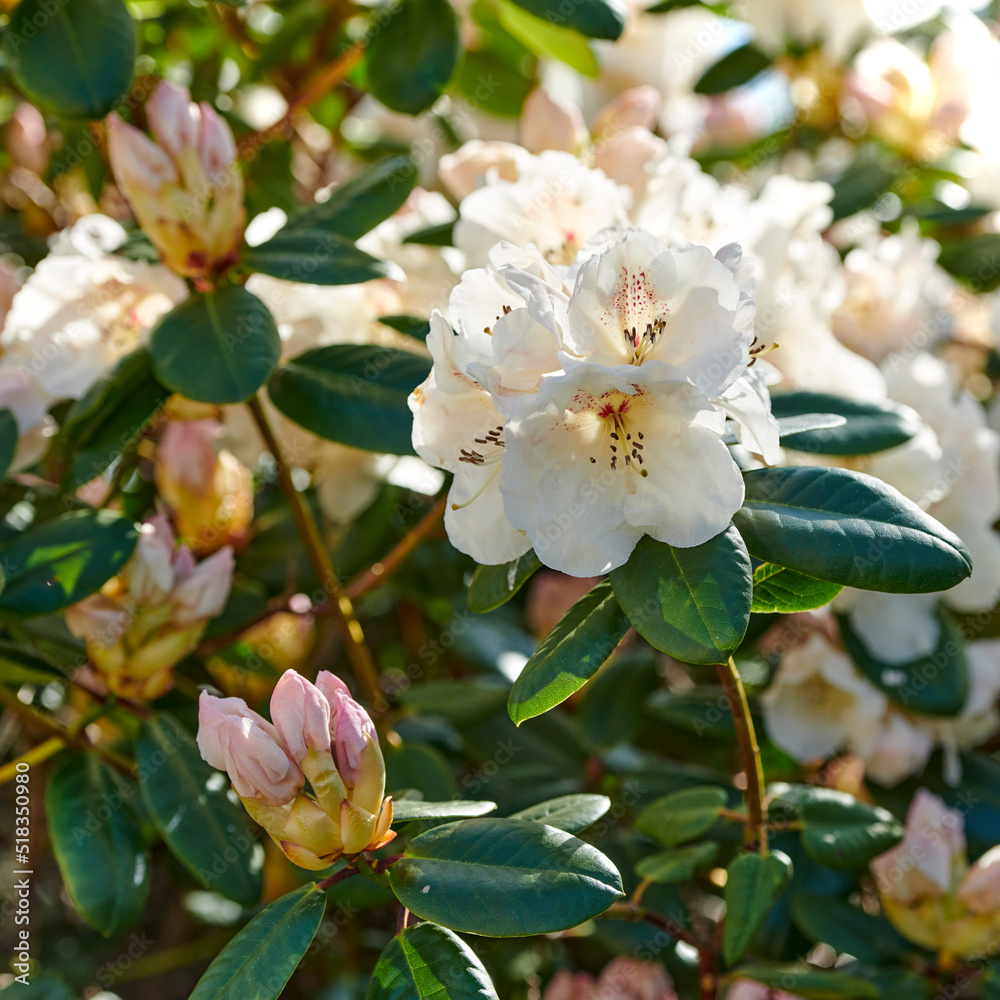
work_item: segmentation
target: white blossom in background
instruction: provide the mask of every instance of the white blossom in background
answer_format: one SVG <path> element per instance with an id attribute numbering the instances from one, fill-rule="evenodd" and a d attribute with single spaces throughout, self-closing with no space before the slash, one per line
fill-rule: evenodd
<path id="1" fill-rule="evenodd" d="M 490 268 L 468 273 L 451 297 L 451 322 L 436 314 L 429 343 L 434 361 L 432 376 L 411 397 L 415 448 L 426 460 L 456 474 L 445 524 L 454 545 L 483 563 L 506 562 L 533 546 L 545 564 L 574 576 L 593 576 L 623 564 L 644 533 L 678 546 L 696 546 L 723 531 L 743 500 L 742 476 L 722 437 L 730 415 L 743 442 L 769 460 L 777 458 L 777 432 L 763 380 L 748 368 L 754 343 L 752 298 L 738 282 L 741 258 L 738 248 L 668 247 L 645 232 L 606 232 L 575 262 L 573 287 L 531 247 L 523 251 L 502 244 L 493 251 Z"/>
<path id="2" fill-rule="evenodd" d="M 124 356 L 145 345 L 154 324 L 188 295 L 184 282 L 163 266 L 130 260 L 114 252 L 126 239 L 124 228 L 102 215 L 89 215 L 55 237 L 51 252 L 41 261 L 14 296 L 0 333 L 0 398 L 17 418 L 24 461 L 37 458 L 47 424 L 46 412 L 57 400 L 81 398 L 96 382 L 107 375 Z"/>
<path id="3" fill-rule="evenodd" d="M 836 625 L 831 612 L 822 610 L 800 618 L 808 624 L 799 640 L 781 652 L 778 668 L 761 700 L 765 729 L 771 741 L 799 762 L 818 764 L 840 751 L 854 755 L 864 763 L 866 776 L 886 787 L 893 787 L 910 776 L 921 773 L 936 747 L 944 751 L 944 777 L 955 786 L 962 780 L 959 753 L 979 746 L 1000 730 L 1000 717 L 994 704 L 1000 695 L 1000 641 L 994 639 L 974 640 L 964 647 L 969 675 L 969 693 L 961 711 L 954 717 L 932 717 L 911 712 L 889 700 L 859 669 L 836 639 Z M 890 611 L 882 604 L 870 617 L 890 634 L 890 642 L 901 635 L 909 623 L 892 620 Z M 866 594 L 866 600 L 886 595 Z"/>
<path id="4" fill-rule="evenodd" d="M 950 334 L 952 325 L 948 304 L 954 290 L 954 281 L 936 264 L 940 246 L 934 241 L 921 237 L 915 224 L 903 226 L 899 233 L 885 236 L 873 234 L 863 239 L 845 257 L 843 271 L 845 289 L 844 298 L 833 313 L 833 330 L 839 340 L 852 350 L 878 364 L 888 354 L 906 349 L 933 349 Z"/>

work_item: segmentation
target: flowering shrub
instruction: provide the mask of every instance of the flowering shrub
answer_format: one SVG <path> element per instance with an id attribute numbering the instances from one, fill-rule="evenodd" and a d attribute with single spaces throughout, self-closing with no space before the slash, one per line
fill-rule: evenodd
<path id="1" fill-rule="evenodd" d="M 294 1000 L 878 1000 L 1000 997 L 1000 346 L 1000 148 L 995 125 L 1000 23 L 986 0 L 662 0 L 516 0 L 347 2 L 12 0 L 0 15 L 5 57 L 0 145 L 0 777 L 5 815 L 0 991 L 14 1000 Z"/>

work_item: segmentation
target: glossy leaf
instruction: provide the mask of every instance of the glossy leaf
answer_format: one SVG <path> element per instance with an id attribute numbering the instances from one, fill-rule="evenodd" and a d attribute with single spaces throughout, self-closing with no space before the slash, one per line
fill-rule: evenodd
<path id="1" fill-rule="evenodd" d="M 208 889 L 246 906 L 256 903 L 262 891 L 262 853 L 242 805 L 234 801 L 226 778 L 203 761 L 195 741 L 173 717 L 165 713 L 158 713 L 143 723 L 136 745 L 136 759 L 140 787 L 151 818 L 172 853 L 197 880 Z"/>
<path id="2" fill-rule="evenodd" d="M 694 839 L 711 829 L 728 800 L 726 792 L 721 788 L 710 786 L 702 786 L 679 791 L 658 799 L 643 809 L 636 819 L 636 828 L 663 845 L 669 847 Z"/>
<path id="3" fill-rule="evenodd" d="M 893 928 L 883 916 L 874 916 L 842 899 L 806 893 L 795 893 L 791 903 L 791 915 L 796 927 L 811 941 L 827 943 L 837 951 L 847 953 L 862 961 L 879 962 L 904 959 L 915 948 Z"/>
<path id="4" fill-rule="evenodd" d="M 322 921 L 326 900 L 325 894 L 312 883 L 283 896 L 264 909 L 231 940 L 214 960 L 194 988 L 189 1000 L 274 1000 L 278 997 L 311 943 Z"/>
<path id="5" fill-rule="evenodd" d="M 17 84 L 34 103 L 50 113 L 68 118 L 101 119 L 126 97 L 132 82 L 136 52 L 136 26 L 122 0 L 23 0 L 12 14 L 4 33 L 4 47 L 9 69 Z"/>
<path id="6" fill-rule="evenodd" d="M 401 241 L 405 244 L 412 244 L 432 246 L 454 246 L 454 233 L 455 219 L 447 222 L 434 224 L 420 229 L 411 233 Z"/>
<path id="7" fill-rule="evenodd" d="M 64 883 L 75 908 L 87 924 L 105 935 L 115 934 L 129 927 L 141 914 L 149 892 L 150 858 L 128 801 L 138 793 L 132 780 L 110 770 L 95 753 L 75 752 L 66 755 L 57 763 L 47 783 L 45 801 L 49 835 Z"/>
<path id="8" fill-rule="evenodd" d="M 133 552 L 138 536 L 135 526 L 129 519 L 109 510 L 86 509 L 61 515 L 47 522 L 30 527 L 0 548 L 0 569 L 6 577 L 6 584 L 0 595 L 0 613 L 31 617 L 59 611 L 94 593 L 123 567 Z"/>
<path id="9" fill-rule="evenodd" d="M 845 649 L 865 676 L 895 702 L 910 711 L 933 716 L 953 717 L 961 713 L 966 704 L 970 689 L 969 671 L 962 632 L 943 615 L 937 615 L 940 631 L 936 648 L 925 656 L 908 661 L 890 664 L 880 661 L 869 652 L 863 640 L 851 627 L 848 615 L 838 618 L 841 639 Z"/>
<path id="10" fill-rule="evenodd" d="M 274 319 L 261 301 L 241 285 L 224 285 L 216 291 L 191 297 L 166 315 L 152 332 L 150 346 L 155 377 L 170 389 L 198 402 L 225 404 L 243 402 L 256 392 L 276 367 L 280 356 L 280 339 Z"/>
<path id="11" fill-rule="evenodd" d="M 603 582 L 575 603 L 546 637 L 521 671 L 511 690 L 508 705 L 508 713 L 516 725 L 550 710 L 568 698 L 587 682 L 611 655 L 629 630 L 629 620 L 620 607 L 609 582 Z"/>
<path id="12" fill-rule="evenodd" d="M 786 393 L 775 393 L 772 397 L 772 413 L 779 419 L 822 413 L 842 416 L 845 420 L 837 426 L 782 435 L 782 446 L 807 453 L 843 456 L 877 453 L 906 443 L 921 429 L 922 422 L 918 414 L 908 407 L 889 401 L 867 402 L 821 393 L 797 391 Z"/>
<path id="13" fill-rule="evenodd" d="M 406 849 L 404 858 L 390 868 L 391 885 L 401 903 L 421 918 L 448 925 L 454 930 L 496 937 L 526 936 L 568 929 L 602 912 L 622 894 L 621 879 L 613 864 L 596 849 L 569 834 L 545 825 L 518 819 L 475 819 L 441 826 L 417 837 Z"/>
<path id="14" fill-rule="evenodd" d="M 526 11 L 509 0 L 498 0 L 497 5 L 500 24 L 512 35 L 533 53 L 544 58 L 551 58 L 565 63 L 585 76 L 594 77 L 599 75 L 600 69 L 597 59 L 583 36 L 577 32 L 563 26 L 552 24 Z"/>
<path id="15" fill-rule="evenodd" d="M 726 915 L 723 932 L 723 953 L 726 964 L 731 966 L 741 958 L 770 909 L 779 891 L 791 876 L 791 866 L 787 857 L 779 853 L 766 854 L 746 853 L 738 856 L 728 867 L 725 889 Z"/>
<path id="16" fill-rule="evenodd" d="M 469 609 L 477 613 L 484 613 L 494 610 L 510 600 L 542 565 L 532 549 L 509 563 L 497 565 L 478 566 L 473 574 L 469 588 L 467 600 Z"/>
<path id="17" fill-rule="evenodd" d="M 611 40 L 617 40 L 623 32 L 628 16 L 628 10 L 616 0 L 584 0 L 567 6 L 558 0 L 514 0 L 517 5 L 550 24 L 560 25 L 574 30 L 587 37 Z"/>
<path id="18" fill-rule="evenodd" d="M 62 427 L 63 447 L 71 457 L 69 470 L 63 483 L 64 489 L 73 490 L 105 472 L 120 455 L 134 447 L 171 394 L 154 378 L 150 353 L 143 349 L 123 357 L 106 378 L 100 380 L 80 399 L 71 406 Z"/>
<path id="19" fill-rule="evenodd" d="M 830 204 L 835 221 L 850 216 L 875 204 L 895 180 L 898 169 L 894 169 L 891 164 L 859 158 L 847 168 L 834 184 L 834 194 Z"/>
<path id="20" fill-rule="evenodd" d="M 612 803 L 605 795 L 587 794 L 572 794 L 545 801 L 512 814 L 510 818 L 526 820 L 547 825 L 572 834 L 578 833 L 590 826 L 608 812 Z"/>
<path id="21" fill-rule="evenodd" d="M 338 234 L 352 241 L 358 239 L 395 213 L 406 201 L 415 186 L 418 176 L 416 165 L 408 156 L 397 156 L 382 160 L 350 180 L 336 187 L 328 199 L 303 209 L 292 216 L 285 228 L 300 230 L 322 230 Z"/>
<path id="22" fill-rule="evenodd" d="M 497 1000 L 497 995 L 489 976 L 482 964 L 471 948 L 450 930 L 429 921 L 403 929 L 386 947 L 373 970 L 366 995 L 366 1000 Z"/>
<path id="23" fill-rule="evenodd" d="M 13 685 L 28 684 L 44 684 L 64 677 L 63 673 L 46 657 L 36 650 L 26 646 L 21 646 L 13 642 L 0 640 L 0 683 Z"/>
<path id="24" fill-rule="evenodd" d="M 380 22 L 368 45 L 367 80 L 371 93 L 391 110 L 415 115 L 427 109 L 440 97 L 455 71 L 461 49 L 458 17 L 448 0 L 401 0 L 391 7 L 389 16 Z M 405 60 L 398 54 L 404 51 L 406 56 Z"/>
<path id="25" fill-rule="evenodd" d="M 425 342 L 430 330 L 429 321 L 420 317 L 403 315 L 387 315 L 379 317 L 379 322 L 405 335 L 421 342 Z"/>
<path id="26" fill-rule="evenodd" d="M 393 798 L 393 822 L 427 819 L 466 817 L 478 817 L 497 809 L 496 803 L 489 801 L 477 801 L 457 800 L 445 802 L 430 802 L 419 799 Z"/>
<path id="27" fill-rule="evenodd" d="M 720 94 L 750 82 L 759 74 L 771 66 L 771 59 L 755 45 L 748 43 L 729 52 L 706 70 L 694 85 L 694 92 L 707 95 Z"/>
<path id="28" fill-rule="evenodd" d="M 306 229 L 286 226 L 269 241 L 244 251 L 242 261 L 250 270 L 261 272 L 283 280 L 318 285 L 331 286 L 360 283 L 384 277 L 399 278 L 402 274 L 396 265 L 378 259 L 360 250 L 347 237 L 322 229 Z"/>
<path id="29" fill-rule="evenodd" d="M 17 423 L 11 411 L 7 409 L 0 409 L 0 479 L 4 479 L 12 462 L 17 448 L 19 433 Z"/>
<path id="30" fill-rule="evenodd" d="M 639 543 L 626 564 L 612 571 L 610 579 L 616 596 L 637 632 L 656 648 L 687 663 L 714 664 L 726 661 L 742 641 L 748 625 L 752 598 L 751 564 L 746 548 L 736 529 L 731 526 L 727 530 L 704 544 L 691 548 L 675 548 L 646 536 Z"/>
<path id="31" fill-rule="evenodd" d="M 941 252 L 938 259 L 939 264 L 952 275 L 970 282 L 974 288 L 985 292 L 994 290 L 1000 283 L 1000 269 L 997 265 L 997 260 L 1000 255 L 1000 234 L 992 233 L 980 233 L 941 241 Z"/>
<path id="32" fill-rule="evenodd" d="M 807 797 L 802 803 L 800 813 L 802 845 L 810 857 L 829 868 L 863 869 L 873 858 L 895 846 L 903 836 L 903 827 L 893 815 L 886 810 L 860 802 L 848 794 L 828 789 L 816 789 L 814 794 Z"/>
<path id="33" fill-rule="evenodd" d="M 712 864 L 717 856 L 719 845 L 711 840 L 696 844 L 647 856 L 636 865 L 636 872 L 639 877 L 657 883 L 667 883 L 690 880 L 696 873 Z"/>
<path id="34" fill-rule="evenodd" d="M 787 614 L 807 611 L 822 607 L 832 601 L 842 589 L 841 585 L 816 579 L 771 563 L 764 563 L 755 569 L 753 575 L 753 594 L 752 613 Z"/>
<path id="35" fill-rule="evenodd" d="M 269 383 L 268 392 L 274 405 L 296 423 L 323 438 L 364 450 L 403 455 L 412 453 L 411 434 L 412 419 L 406 398 L 426 377 L 430 369 L 430 360 L 405 351 L 368 345 L 334 345 L 308 351 L 279 368 Z"/>
<path id="36" fill-rule="evenodd" d="M 898 593 L 930 592 L 950 588 L 971 574 L 971 558 L 961 540 L 892 488 L 871 476 L 832 468 L 792 467 L 750 471 L 745 474 L 746 500 L 733 519 L 752 555 L 826 581 L 867 589 Z"/>
<path id="37" fill-rule="evenodd" d="M 805 1000 L 879 1000 L 881 993 L 874 984 L 862 978 L 835 971 L 821 971 L 800 965 L 773 965 L 753 964 L 741 966 L 738 971 L 739 976 L 788 992 Z"/>

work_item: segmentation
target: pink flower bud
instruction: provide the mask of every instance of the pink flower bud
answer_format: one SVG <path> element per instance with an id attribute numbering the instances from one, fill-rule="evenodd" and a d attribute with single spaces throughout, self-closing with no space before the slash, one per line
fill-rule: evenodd
<path id="1" fill-rule="evenodd" d="M 226 546 L 197 565 L 175 588 L 171 596 L 176 603 L 174 619 L 177 623 L 184 625 L 207 621 L 221 613 L 227 602 L 231 587 L 234 564 L 233 550 L 230 546 Z"/>
<path id="2" fill-rule="evenodd" d="M 197 146 L 202 124 L 198 106 L 191 101 L 189 91 L 164 79 L 158 86 L 147 102 L 145 110 L 150 127 L 159 144 L 174 157 L 178 157 L 184 148 Z"/>
<path id="3" fill-rule="evenodd" d="M 596 995 L 599 1000 L 679 1000 L 670 979 L 662 965 L 644 962 L 623 956 L 619 956 L 607 964 L 598 978 L 596 985 Z"/>
<path id="4" fill-rule="evenodd" d="M 595 981 L 593 976 L 585 972 L 574 973 L 564 969 L 556 973 L 542 994 L 542 1000 L 594 1000 L 595 994 Z"/>
<path id="5" fill-rule="evenodd" d="M 330 749 L 331 734 L 330 730 L 331 708 L 327 699 L 316 686 L 293 670 L 288 670 L 282 675 L 274 689 L 270 703 L 272 719 L 279 734 L 293 759 L 301 763 L 310 751 L 328 753 Z"/>
<path id="6" fill-rule="evenodd" d="M 337 685 L 331 705 L 332 712 L 331 733 L 337 768 L 348 789 L 358 784 L 363 754 L 371 742 L 378 748 L 377 734 L 374 726 L 366 711 L 346 691 L 346 686 L 327 672 L 321 672 L 316 681 L 333 688 Z M 381 750 L 377 753 L 381 760 Z"/>
<path id="7" fill-rule="evenodd" d="M 580 109 L 576 106 L 555 101 L 539 86 L 528 97 L 523 105 L 520 132 L 522 145 L 530 151 L 536 153 L 549 149 L 575 153 L 586 143 L 588 134 Z"/>
<path id="8" fill-rule="evenodd" d="M 169 421 L 161 434 L 157 450 L 157 462 L 164 476 L 190 492 L 200 496 L 211 490 L 216 454 L 213 442 L 223 434 L 225 428 L 216 420 L 196 420 L 191 421 Z"/>
<path id="9" fill-rule="evenodd" d="M 167 519 L 161 515 L 156 515 L 144 524 L 136 549 L 123 574 L 131 595 L 139 606 L 154 605 L 164 600 L 173 587 L 175 579 L 173 566 L 175 539 L 173 531 Z"/>
<path id="10" fill-rule="evenodd" d="M 595 141 L 601 141 L 632 127 L 639 127 L 646 130 L 653 130 L 659 119 L 662 103 L 660 92 L 652 86 L 644 85 L 627 90 L 603 107 L 593 119 L 591 131 Z"/>
<path id="11" fill-rule="evenodd" d="M 204 171 L 213 184 L 221 186 L 225 183 L 227 171 L 233 166 L 237 155 L 237 148 L 230 128 L 213 107 L 205 102 L 200 105 L 201 124 L 198 140 L 198 153 Z"/>
<path id="12" fill-rule="evenodd" d="M 14 163 L 24 167 L 41 176 L 46 172 L 50 160 L 48 138 L 43 116 L 32 104 L 20 103 L 6 126 L 5 145 Z"/>
<path id="13" fill-rule="evenodd" d="M 304 777 L 281 743 L 274 727 L 247 707 L 241 699 L 230 698 L 220 699 L 202 691 L 199 702 L 198 746 L 203 758 L 212 766 L 227 772 L 235 790 L 241 798 L 262 800 L 273 805 L 283 805 L 292 801 L 303 787 Z"/>
<path id="14" fill-rule="evenodd" d="M 904 837 L 898 845 L 873 860 L 870 867 L 877 880 L 880 895 L 896 903 L 907 905 L 926 899 L 939 899 L 950 892 L 957 872 L 964 869 L 966 844 L 962 814 L 946 806 L 940 798 L 921 787 L 909 806 Z"/>
<path id="15" fill-rule="evenodd" d="M 740 979 L 733 983 L 726 995 L 724 1000 L 802 1000 L 798 996 L 779 990 L 774 989 L 756 981 L 745 979 Z"/>
<path id="16" fill-rule="evenodd" d="M 975 914 L 980 915 L 996 914 L 1000 911 L 1000 846 L 995 846 L 980 857 L 967 871 L 957 891 L 957 898 Z"/>
<path id="17" fill-rule="evenodd" d="M 177 171 L 169 156 L 138 129 L 125 123 L 120 117 L 112 113 L 107 120 L 109 156 L 115 179 L 130 202 L 138 195 L 141 202 L 143 193 L 156 193 L 166 184 L 175 184 L 179 181 Z"/>

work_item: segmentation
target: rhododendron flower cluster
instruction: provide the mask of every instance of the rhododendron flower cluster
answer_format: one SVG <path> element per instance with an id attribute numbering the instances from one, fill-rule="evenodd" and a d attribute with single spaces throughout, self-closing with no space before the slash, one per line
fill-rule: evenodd
<path id="1" fill-rule="evenodd" d="M 743 478 L 724 438 L 728 417 L 745 446 L 773 461 L 777 455 L 777 428 L 769 411 L 767 386 L 751 366 L 762 347 L 753 332 L 754 300 L 743 285 L 739 247 L 729 245 L 716 254 L 699 245 L 669 247 L 641 230 L 608 230 L 568 267 L 553 267 L 535 249 L 499 244 L 487 268 L 466 273 L 450 297 L 449 318 L 435 312 L 428 344 L 435 362 L 431 377 L 409 398 L 414 415 L 414 446 L 423 459 L 455 474 L 445 522 L 454 545 L 485 564 L 509 561 L 532 547 L 547 566 L 578 576 L 598 575 L 623 564 L 643 534 L 682 548 L 699 545 L 723 531 L 743 502 Z"/>

